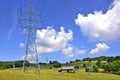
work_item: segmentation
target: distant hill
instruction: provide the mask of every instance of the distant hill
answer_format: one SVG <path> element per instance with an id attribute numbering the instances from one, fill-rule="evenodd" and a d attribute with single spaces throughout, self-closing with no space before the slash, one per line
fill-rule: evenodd
<path id="1" fill-rule="evenodd" d="M 96 57 L 92 58 L 88 57 L 81 60 L 79 59 L 73 60 L 75 61 L 70 61 L 65 63 L 61 63 L 57 61 L 51 61 L 48 63 L 44 63 L 40 62 L 40 67 L 43 68 L 58 68 L 62 66 L 71 66 L 76 65 L 82 67 L 86 65 L 89 65 L 96 64 L 96 63 L 98 60 L 103 61 L 111 62 L 116 60 L 120 60 L 120 56 L 99 56 L 101 57 Z M 0 61 L 0 69 L 14 68 L 13 67 L 13 63 L 15 66 L 16 67 L 22 67 L 23 63 L 23 60 L 18 60 L 16 61 Z M 27 62 L 29 66 L 29 64 L 31 63 Z M 34 65 L 33 63 L 32 65 Z M 90 62 L 92 63 L 89 63 Z"/>
<path id="2" fill-rule="evenodd" d="M 110 61 L 120 60 L 120 56 L 99 56 L 101 57 L 96 57 L 92 58 L 88 57 L 83 59 L 82 61 L 97 61 L 98 60 L 103 61 L 112 62 Z"/>

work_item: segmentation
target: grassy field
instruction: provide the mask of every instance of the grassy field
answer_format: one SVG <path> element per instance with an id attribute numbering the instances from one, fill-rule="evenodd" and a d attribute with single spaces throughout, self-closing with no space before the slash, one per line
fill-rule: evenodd
<path id="1" fill-rule="evenodd" d="M 40 74 L 33 74 L 27 73 L 23 74 L 21 71 L 21 69 L 14 69 L 16 70 L 10 69 L 6 69 L 8 70 L 0 70 L 0 80 L 120 80 L 120 76 L 118 75 L 103 73 L 90 73 L 90 75 L 88 75 L 88 73 L 84 71 L 84 69 L 79 70 L 74 73 L 61 72 L 57 72 L 57 69 L 41 69 Z"/>

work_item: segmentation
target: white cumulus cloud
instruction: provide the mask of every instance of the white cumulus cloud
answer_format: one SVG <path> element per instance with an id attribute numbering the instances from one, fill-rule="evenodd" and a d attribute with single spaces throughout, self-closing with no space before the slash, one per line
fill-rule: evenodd
<path id="1" fill-rule="evenodd" d="M 77 55 L 82 54 L 84 55 L 87 51 L 88 50 L 77 50 Z"/>
<path id="2" fill-rule="evenodd" d="M 62 50 L 62 51 L 65 56 L 69 57 L 73 57 L 74 55 L 73 51 L 73 47 L 68 47 Z"/>
<path id="3" fill-rule="evenodd" d="M 84 50 L 78 49 L 74 47 L 70 47 L 72 46 L 68 47 L 64 49 L 62 49 L 63 55 L 68 57 L 72 57 L 77 56 L 83 54 L 84 55 L 87 51 L 88 50 Z"/>
<path id="4" fill-rule="evenodd" d="M 69 43 L 72 39 L 73 32 L 70 30 L 67 31 L 67 33 L 64 29 L 64 27 L 61 27 L 59 32 L 58 32 L 54 29 L 50 27 L 46 27 L 48 28 L 46 29 L 41 30 L 43 31 L 37 30 L 36 34 L 37 40 L 36 38 L 37 46 L 38 53 L 51 53 L 52 52 L 59 51 L 65 48 L 69 45 Z"/>
<path id="5" fill-rule="evenodd" d="M 22 48 L 26 45 L 24 43 L 20 43 L 19 46 L 21 48 Z"/>
<path id="6" fill-rule="evenodd" d="M 94 54 L 101 53 L 107 51 L 110 47 L 104 43 L 98 43 L 97 45 L 96 43 L 96 48 L 92 49 L 90 52 L 90 54 Z"/>
<path id="7" fill-rule="evenodd" d="M 83 34 L 91 39 L 91 40 L 96 41 L 103 41 L 107 42 L 115 40 L 120 38 L 120 0 L 114 0 L 114 1 L 110 6 L 108 10 L 107 9 L 106 13 L 104 13 L 101 11 L 96 11 L 92 14 L 93 13 L 90 13 L 86 16 L 85 16 L 80 13 L 77 15 L 77 19 L 75 19 L 75 23 L 80 26 L 80 29 Z"/>
<path id="8" fill-rule="evenodd" d="M 86 53 L 86 50 L 81 50 L 74 47 L 70 44 L 70 42 L 73 38 L 73 32 L 70 30 L 69 30 L 66 32 L 64 28 L 65 27 L 60 27 L 60 31 L 57 32 L 56 30 L 51 27 L 47 27 L 47 29 L 43 29 L 42 31 L 38 30 L 37 29 L 36 36 L 37 39 L 36 40 L 37 45 L 37 49 L 38 53 L 50 53 L 58 51 L 62 51 L 62 54 L 66 57 L 73 57 L 77 55 L 84 54 Z"/>

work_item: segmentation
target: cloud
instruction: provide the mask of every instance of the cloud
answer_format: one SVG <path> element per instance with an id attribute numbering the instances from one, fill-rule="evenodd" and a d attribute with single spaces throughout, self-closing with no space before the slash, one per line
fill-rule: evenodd
<path id="1" fill-rule="evenodd" d="M 51 27 L 47 27 L 47 29 L 43 29 L 42 31 L 38 30 L 37 29 L 36 36 L 37 39 L 36 40 L 37 45 L 37 49 L 38 53 L 50 53 L 58 51 L 62 51 L 62 54 L 65 56 L 71 58 L 69 57 L 73 57 L 77 55 L 84 54 L 86 53 L 86 50 L 81 50 L 74 47 L 69 43 L 72 41 L 73 37 L 73 32 L 70 30 L 69 29 L 66 33 L 64 27 L 60 27 L 60 31 L 58 32 L 54 29 Z"/>
<path id="2" fill-rule="evenodd" d="M 65 32 L 64 27 L 61 27 L 59 32 L 58 32 L 54 29 L 51 27 L 47 27 L 47 29 L 43 29 L 42 31 L 38 30 L 37 29 L 36 36 L 37 39 L 36 40 L 38 53 L 49 53 L 62 50 L 62 49 L 66 48 L 69 44 L 69 43 L 72 39 L 73 32 L 70 30 L 67 31 L 69 32 Z"/>
<path id="3" fill-rule="evenodd" d="M 99 41 L 110 42 L 120 38 L 120 0 L 114 0 L 114 1 L 110 6 L 108 10 L 107 9 L 106 13 L 104 13 L 101 11 L 96 11 L 92 14 L 93 13 L 90 13 L 86 16 L 85 16 L 80 13 L 77 15 L 77 19 L 75 19 L 75 23 L 80 26 L 81 32 L 86 36 L 90 38 L 90 40 L 95 41 Z"/>
<path id="4" fill-rule="evenodd" d="M 68 57 L 72 57 L 77 56 L 83 54 L 84 54 L 88 51 L 84 50 L 78 49 L 74 47 L 68 47 L 64 49 L 62 49 L 62 51 L 64 56 Z"/>
<path id="5" fill-rule="evenodd" d="M 66 48 L 62 50 L 63 54 L 64 55 L 68 57 L 73 57 L 74 55 L 73 51 L 73 47 L 70 47 Z"/>
<path id="6" fill-rule="evenodd" d="M 24 43 L 20 43 L 19 46 L 21 48 L 22 48 L 26 45 Z"/>
<path id="7" fill-rule="evenodd" d="M 92 49 L 90 52 L 90 54 L 94 54 L 101 53 L 107 51 L 110 47 L 104 43 L 98 43 L 97 45 L 96 43 L 96 48 Z"/>
<path id="8" fill-rule="evenodd" d="M 81 54 L 85 54 L 86 52 L 86 50 L 81 50 L 77 48 L 71 46 L 73 45 L 69 42 L 71 42 L 73 38 L 73 32 L 70 30 L 69 30 L 66 32 L 64 28 L 65 27 L 60 27 L 60 31 L 57 32 L 55 29 L 49 26 L 50 27 L 45 28 L 47 29 L 37 30 L 36 33 L 36 41 L 35 39 L 36 43 L 38 55 L 40 53 L 50 53 L 54 52 L 61 51 L 62 53 L 65 57 L 69 57 L 70 58 Z M 25 59 L 29 60 L 33 58 L 35 54 L 28 54 L 30 55 L 23 56 L 23 59 L 27 58 Z M 25 46 L 24 43 L 20 43 L 20 46 L 21 48 Z M 34 61 L 29 61 L 32 62 Z"/>
<path id="9" fill-rule="evenodd" d="M 88 51 L 86 50 L 77 50 L 77 55 L 83 54 L 83 55 Z"/>

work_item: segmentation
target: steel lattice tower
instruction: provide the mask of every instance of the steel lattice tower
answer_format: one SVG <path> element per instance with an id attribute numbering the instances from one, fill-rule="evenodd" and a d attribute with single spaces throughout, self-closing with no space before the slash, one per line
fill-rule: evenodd
<path id="1" fill-rule="evenodd" d="M 19 18 L 21 29 L 26 29 L 27 31 L 27 35 L 26 48 L 24 58 L 22 70 L 22 72 L 26 72 L 28 69 L 27 70 L 28 66 L 27 64 L 28 62 L 33 64 L 37 66 L 34 66 L 38 69 L 36 69 L 39 73 L 40 71 L 40 67 L 38 59 L 39 57 L 38 56 L 36 44 L 35 38 L 36 40 L 36 36 L 35 32 L 36 34 L 36 29 L 43 29 L 41 28 L 37 28 L 35 25 L 36 22 L 41 23 L 39 24 L 43 25 L 43 21 L 42 20 L 40 21 L 36 19 L 35 20 L 36 16 L 42 17 L 40 16 L 42 15 L 34 13 L 34 8 L 32 4 L 29 4 L 25 7 L 27 7 L 27 11 L 24 11 L 20 10 L 20 18 Z M 41 19 L 40 17 L 39 19 Z"/>

